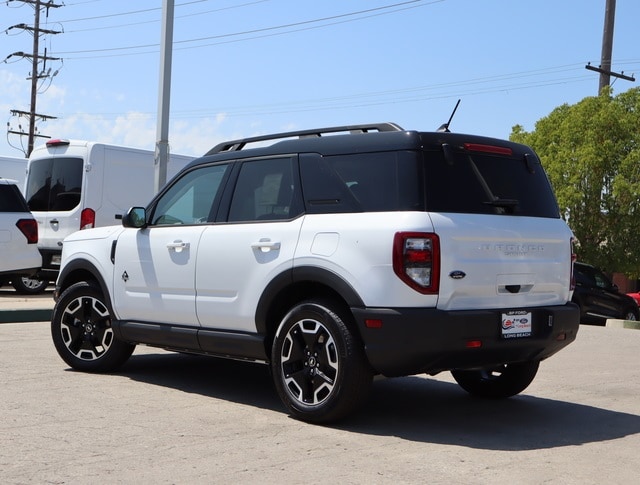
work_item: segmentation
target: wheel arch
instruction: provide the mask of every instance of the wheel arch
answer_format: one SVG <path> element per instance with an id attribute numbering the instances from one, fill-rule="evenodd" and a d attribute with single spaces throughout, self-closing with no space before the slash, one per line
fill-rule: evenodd
<path id="1" fill-rule="evenodd" d="M 257 305 L 255 319 L 258 333 L 265 336 L 265 345 L 268 351 L 271 347 L 277 326 L 285 315 L 296 303 L 312 298 L 328 298 L 340 305 L 341 309 L 351 314 L 350 307 L 364 307 L 363 301 L 353 287 L 339 275 L 323 268 L 315 267 L 299 267 L 287 271 L 280 274 L 269 283 L 263 292 Z M 354 322 L 345 322 L 351 329 L 359 338 L 359 332 Z"/>
<path id="2" fill-rule="evenodd" d="M 58 298 L 65 289 L 76 283 L 81 281 L 94 282 L 99 286 L 107 304 L 111 312 L 113 309 L 108 288 L 100 272 L 96 266 L 90 262 L 85 260 L 73 260 L 66 265 L 60 273 L 56 283 L 55 293 Z"/>

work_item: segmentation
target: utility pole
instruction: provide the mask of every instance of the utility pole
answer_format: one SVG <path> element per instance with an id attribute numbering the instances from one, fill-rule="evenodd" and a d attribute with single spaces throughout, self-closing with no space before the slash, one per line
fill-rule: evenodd
<path id="1" fill-rule="evenodd" d="M 48 34 L 57 34 L 62 32 L 40 28 L 40 17 L 42 9 L 46 9 L 47 15 L 50 8 L 57 8 L 63 5 L 54 4 L 52 0 L 43 2 L 42 0 L 7 0 L 8 2 L 13 1 L 19 1 L 26 4 L 31 4 L 34 8 L 34 23 L 33 27 L 22 24 L 14 25 L 7 30 L 18 28 L 30 32 L 33 36 L 33 49 L 32 54 L 27 54 L 23 52 L 16 52 L 8 56 L 5 60 L 13 56 L 17 56 L 25 58 L 30 58 L 32 67 L 30 77 L 26 79 L 31 81 L 30 111 L 12 110 L 10 111 L 13 116 L 24 117 L 28 118 L 28 131 L 26 134 L 19 123 L 19 130 L 13 130 L 8 122 L 8 134 L 15 134 L 21 136 L 28 136 L 28 142 L 26 154 L 27 159 L 34 148 L 36 137 L 46 137 L 37 133 L 36 121 L 39 120 L 45 121 L 49 119 L 54 119 L 56 117 L 37 113 L 36 109 L 38 89 L 38 82 L 43 79 L 55 76 L 57 71 L 50 75 L 51 68 L 47 70 L 46 64 L 47 60 L 54 61 L 62 60 L 59 58 L 47 56 L 46 48 L 44 54 L 40 54 L 39 49 L 40 36 Z M 38 68 L 42 61 L 42 69 Z"/>
<path id="2" fill-rule="evenodd" d="M 603 90 L 610 85 L 610 80 L 611 76 L 631 81 L 635 81 L 635 77 L 624 75 L 624 72 L 616 73 L 611 71 L 612 64 L 613 42 L 614 25 L 615 17 L 616 0 L 606 0 L 605 13 L 605 18 L 603 32 L 603 39 L 601 57 L 601 62 L 598 68 L 591 66 L 589 62 L 585 68 L 600 73 L 599 86 L 598 94 L 602 94 Z"/>
<path id="3" fill-rule="evenodd" d="M 169 126 L 172 55 L 174 7 L 174 0 L 163 0 L 163 20 L 161 38 L 159 95 L 158 103 L 157 138 L 155 153 L 155 164 L 154 187 L 156 194 L 166 182 L 167 174 L 167 167 L 169 159 L 169 144 L 168 140 Z"/>
<path id="4" fill-rule="evenodd" d="M 604 88 L 610 85 L 610 76 L 612 59 L 613 45 L 613 39 L 615 15 L 616 0 L 606 0 L 605 13 L 605 18 L 603 30 L 603 36 L 601 56 L 601 67 L 603 71 L 600 73 L 599 86 L 599 93 L 601 93 Z"/>

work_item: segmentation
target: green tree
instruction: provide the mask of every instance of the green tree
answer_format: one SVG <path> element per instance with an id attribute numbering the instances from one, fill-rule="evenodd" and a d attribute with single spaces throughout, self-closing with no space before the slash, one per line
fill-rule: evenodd
<path id="1" fill-rule="evenodd" d="M 607 271 L 623 272 L 632 277 L 640 277 L 640 88 L 634 88 L 614 97 L 610 89 L 596 97 L 588 97 L 573 105 L 564 104 L 537 122 L 533 131 L 527 132 L 519 125 L 513 126 L 510 139 L 531 146 L 539 155 L 556 193 L 561 213 L 577 237 L 576 249 L 580 260 L 596 265 Z"/>

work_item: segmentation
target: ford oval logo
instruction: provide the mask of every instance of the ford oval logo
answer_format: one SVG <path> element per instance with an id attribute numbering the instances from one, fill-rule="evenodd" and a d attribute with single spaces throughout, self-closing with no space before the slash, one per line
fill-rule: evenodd
<path id="1" fill-rule="evenodd" d="M 465 272 L 458 270 L 456 270 L 449 273 L 449 277 L 450 277 L 457 280 L 462 279 L 467 276 Z"/>

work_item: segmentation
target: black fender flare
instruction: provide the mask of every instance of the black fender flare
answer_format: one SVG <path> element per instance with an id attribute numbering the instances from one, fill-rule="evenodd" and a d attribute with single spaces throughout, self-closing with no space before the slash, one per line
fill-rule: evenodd
<path id="1" fill-rule="evenodd" d="M 256 326 L 258 333 L 265 335 L 268 329 L 267 320 L 267 316 L 272 303 L 279 294 L 288 287 L 300 283 L 316 283 L 330 288 L 341 296 L 349 307 L 363 307 L 364 303 L 354 288 L 339 275 L 336 273 L 324 268 L 312 266 L 301 266 L 286 271 L 273 278 L 263 292 L 257 304 L 255 318 Z"/>
<path id="2" fill-rule="evenodd" d="M 60 273 L 57 279 L 55 293 L 58 298 L 64 289 L 79 281 L 83 280 L 74 278 L 71 276 L 79 271 L 85 273 L 90 273 L 100 288 L 102 292 L 109 309 L 113 313 L 113 308 L 111 300 L 111 296 L 107 286 L 100 272 L 95 265 L 90 262 L 85 260 L 78 259 L 70 262 L 66 265 Z"/>

